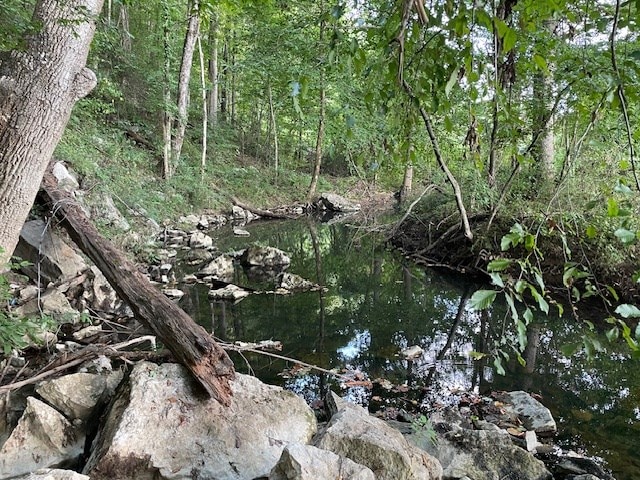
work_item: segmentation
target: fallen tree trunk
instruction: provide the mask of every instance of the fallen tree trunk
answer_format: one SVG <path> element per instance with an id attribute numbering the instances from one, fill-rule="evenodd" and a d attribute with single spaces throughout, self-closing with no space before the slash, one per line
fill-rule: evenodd
<path id="1" fill-rule="evenodd" d="M 181 309 L 151 284 L 123 254 L 107 239 L 103 237 L 89 220 L 75 200 L 67 192 L 58 188 L 56 180 L 49 168 L 43 177 L 42 192 L 47 203 L 51 203 L 51 209 L 61 220 L 70 237 L 87 256 L 92 260 L 122 299 L 128 303 L 137 317 L 150 328 L 159 339 L 172 353 L 179 362 L 187 368 L 212 397 L 224 405 L 229 406 L 232 393 L 229 383 L 235 376 L 234 366 L 227 354 L 211 337 L 203 327 L 197 324 Z"/>
<path id="2" fill-rule="evenodd" d="M 234 196 L 230 196 L 231 201 L 234 205 L 239 207 L 261 217 L 265 218 L 276 219 L 289 219 L 294 217 L 288 215 L 275 213 L 267 210 L 263 210 L 249 205 L 241 201 Z"/>

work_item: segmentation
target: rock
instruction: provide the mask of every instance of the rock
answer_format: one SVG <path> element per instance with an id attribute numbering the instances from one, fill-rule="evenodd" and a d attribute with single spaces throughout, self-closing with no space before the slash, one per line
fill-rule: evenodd
<path id="1" fill-rule="evenodd" d="M 209 263 L 198 272 L 195 275 L 199 277 L 209 276 L 214 279 L 226 282 L 231 282 L 233 279 L 235 270 L 232 256 L 225 254 L 220 255 Z"/>
<path id="2" fill-rule="evenodd" d="M 90 325 L 77 331 L 72 334 L 73 338 L 77 341 L 84 340 L 103 333 L 102 326 L 100 325 Z"/>
<path id="3" fill-rule="evenodd" d="M 425 452 L 408 443 L 402 434 L 381 420 L 371 416 L 361 407 L 333 398 L 328 401 L 334 405 L 329 409 L 337 409 L 326 428 L 318 437 L 315 443 L 318 447 L 346 457 L 371 469 L 379 480 L 425 480 L 442 478 L 442 467 L 438 461 Z M 331 392 L 331 397 L 337 396 Z"/>
<path id="4" fill-rule="evenodd" d="M 331 193 L 322 193 L 319 198 L 318 203 L 320 205 L 325 209 L 337 212 L 350 212 L 359 211 L 361 208 L 360 204 L 351 201 L 339 195 Z"/>
<path id="5" fill-rule="evenodd" d="M 600 480 L 615 480 L 613 476 L 607 472 L 597 463 L 592 459 L 570 451 L 566 454 L 556 455 L 552 455 L 554 473 L 560 478 L 564 478 L 573 475 L 573 479 L 586 476 L 588 480 L 590 475 Z"/>
<path id="6" fill-rule="evenodd" d="M 239 228 L 235 228 L 233 229 L 233 233 L 235 236 L 244 237 L 248 237 L 251 235 L 250 232 L 244 229 Z"/>
<path id="7" fill-rule="evenodd" d="M 361 480 L 375 480 L 375 476 L 369 468 L 333 453 L 310 445 L 292 444 L 285 448 L 278 462 L 269 475 L 268 480 L 317 480 L 324 479 Z"/>
<path id="8" fill-rule="evenodd" d="M 556 423 L 548 409 L 526 392 L 522 391 L 507 392 L 499 398 L 510 405 L 505 405 L 505 410 L 510 411 L 517 415 L 526 429 L 535 431 L 538 434 L 554 434 L 557 430 Z"/>
<path id="9" fill-rule="evenodd" d="M 316 289 L 320 286 L 309 281 L 298 275 L 285 272 L 283 272 L 278 278 L 279 287 L 291 291 L 306 291 Z"/>
<path id="10" fill-rule="evenodd" d="M 217 300 L 226 300 L 237 301 L 250 295 L 250 292 L 239 287 L 235 285 L 228 285 L 223 288 L 210 290 L 208 294 L 209 298 Z"/>
<path id="11" fill-rule="evenodd" d="M 64 294 L 56 289 L 51 289 L 42 294 L 40 298 L 41 305 L 38 304 L 38 298 L 34 298 L 15 310 L 17 315 L 26 317 L 33 316 L 38 316 L 41 314 L 51 315 L 60 323 L 74 323 L 80 318 L 80 313 L 76 310 L 72 308 Z"/>
<path id="12" fill-rule="evenodd" d="M 14 255 L 33 264 L 20 269 L 35 282 L 40 281 L 40 286 L 73 279 L 81 272 L 87 268 L 86 264 L 80 255 L 79 255 L 46 225 L 44 221 L 38 219 L 26 222 L 21 231 L 19 242 L 15 250 Z M 40 262 L 40 278 L 38 278 L 38 262 Z"/>
<path id="13" fill-rule="evenodd" d="M 532 453 L 536 453 L 537 448 L 539 444 L 538 441 L 535 431 L 527 431 L 525 434 L 525 442 L 526 450 Z"/>
<path id="14" fill-rule="evenodd" d="M 179 217 L 178 222 L 178 223 L 182 224 L 186 224 L 190 226 L 194 227 L 198 224 L 199 220 L 197 216 L 193 214 L 188 214 L 190 215 Z"/>
<path id="15" fill-rule="evenodd" d="M 234 205 L 232 208 L 232 216 L 233 220 L 243 222 L 249 222 L 259 218 L 260 217 L 249 211 L 242 208 L 238 206 Z"/>
<path id="16" fill-rule="evenodd" d="M 181 298 L 185 295 L 185 292 L 179 289 L 171 288 L 164 288 L 166 289 L 162 289 L 162 293 L 168 297 L 172 299 L 177 300 Z"/>
<path id="17" fill-rule="evenodd" d="M 194 249 L 199 248 L 203 248 L 205 249 L 213 246 L 213 239 L 209 236 L 202 232 L 198 231 L 192 234 L 189 239 L 189 246 Z"/>
<path id="18" fill-rule="evenodd" d="M 236 379 L 230 383 L 233 393 L 231 406 L 225 407 L 212 399 L 204 398 L 188 371 L 178 364 L 157 365 L 142 361 L 132 369 L 129 388 L 121 390 L 94 445 L 94 449 L 83 472 L 95 480 L 117 478 L 121 480 L 144 478 L 167 479 L 251 479 L 267 476 L 289 443 L 309 443 L 317 429 L 315 415 L 302 399 L 278 387 L 266 385 L 253 377 L 236 373 Z"/>
<path id="19" fill-rule="evenodd" d="M 90 477 L 78 473 L 70 470 L 54 469 L 40 469 L 27 475 L 13 478 L 16 480 L 90 480 Z"/>
<path id="20" fill-rule="evenodd" d="M 91 288 L 93 294 L 92 305 L 93 309 L 98 311 L 124 313 L 124 311 L 128 309 L 128 306 L 120 299 L 115 291 L 111 286 L 102 273 L 96 266 L 91 266 L 91 272 L 93 276 L 93 282 Z"/>
<path id="21" fill-rule="evenodd" d="M 103 192 L 92 195 L 85 196 L 85 201 L 93 219 L 98 221 L 104 225 L 111 226 L 122 231 L 128 231 L 132 228 L 129 223 L 116 206 L 112 198 L 109 194 Z"/>
<path id="22" fill-rule="evenodd" d="M 59 161 L 54 163 L 52 173 L 58 182 L 58 186 L 68 192 L 72 192 L 75 190 L 79 189 L 79 184 L 76 177 L 72 175 L 63 163 Z"/>
<path id="23" fill-rule="evenodd" d="M 192 249 L 187 252 L 184 257 L 185 262 L 190 265 L 197 265 L 206 262 L 210 261 L 213 257 L 213 253 L 208 250 L 202 249 Z"/>
<path id="24" fill-rule="evenodd" d="M 65 417 L 71 421 L 78 419 L 85 421 L 89 419 L 95 407 L 101 399 L 105 391 L 107 384 L 105 376 L 88 373 L 75 373 L 55 379 L 43 382 L 36 388 L 36 392 L 49 404 L 65 415 Z"/>
<path id="25" fill-rule="evenodd" d="M 283 269 L 289 266 L 291 262 L 290 258 L 286 253 L 279 249 L 272 247 L 251 246 L 245 250 L 240 260 L 243 265 L 250 267 L 255 267 L 255 266 L 272 269 L 277 268 Z"/>
<path id="26" fill-rule="evenodd" d="M 16 427 L 0 450 L 0 479 L 29 473 L 40 468 L 53 467 L 66 463 L 74 463 L 83 454 L 84 437 L 63 415 L 51 407 L 32 397 L 28 397 L 26 408 Z"/>
<path id="27" fill-rule="evenodd" d="M 410 360 L 414 360 L 423 355 L 424 351 L 420 346 L 416 345 L 405 348 L 401 352 L 402 355 L 405 359 Z"/>
<path id="28" fill-rule="evenodd" d="M 432 421 L 438 434 L 436 443 L 417 433 L 412 433 L 406 436 L 410 442 L 429 453 L 439 460 L 444 470 L 444 479 L 457 479 L 492 480 L 506 478 L 516 478 L 520 480 L 547 480 L 553 478 L 542 462 L 523 449 L 513 444 L 508 434 L 502 430 L 475 430 L 463 428 L 453 424 L 436 423 Z"/>

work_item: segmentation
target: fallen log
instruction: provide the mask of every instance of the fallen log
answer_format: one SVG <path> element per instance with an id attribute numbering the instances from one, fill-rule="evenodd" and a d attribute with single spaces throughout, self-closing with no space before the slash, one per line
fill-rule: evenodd
<path id="1" fill-rule="evenodd" d="M 171 352 L 177 360 L 189 370 L 210 396 L 227 407 L 230 403 L 232 393 L 229 383 L 235 376 L 234 366 L 228 355 L 213 339 L 203 327 L 197 324 L 181 309 L 152 285 L 149 281 L 123 253 L 99 233 L 72 196 L 57 186 L 57 181 L 49 168 L 44 176 L 41 188 L 42 195 L 76 244 L 96 265 L 123 301 L 127 302 L 138 319 L 151 329 L 158 338 Z"/>
<path id="2" fill-rule="evenodd" d="M 261 217 L 265 218 L 276 219 L 290 219 L 295 217 L 285 214 L 281 214 L 275 213 L 270 211 L 257 208 L 247 204 L 241 201 L 234 196 L 230 196 L 231 201 L 234 205 L 239 207 Z"/>

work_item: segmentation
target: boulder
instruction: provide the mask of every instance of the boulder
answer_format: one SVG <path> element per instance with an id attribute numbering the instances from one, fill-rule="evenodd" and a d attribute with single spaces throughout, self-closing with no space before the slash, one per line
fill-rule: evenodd
<path id="1" fill-rule="evenodd" d="M 209 250 L 201 249 L 193 249 L 186 252 L 186 253 L 183 259 L 187 264 L 192 265 L 198 265 L 209 261 L 213 258 L 213 254 Z"/>
<path id="2" fill-rule="evenodd" d="M 90 477 L 78 473 L 70 470 L 54 469 L 40 469 L 36 471 L 23 476 L 14 478 L 13 480 L 90 480 Z"/>
<path id="3" fill-rule="evenodd" d="M 192 233 L 189 239 L 189 246 L 194 249 L 198 248 L 202 248 L 204 249 L 209 248 L 213 246 L 213 239 L 208 235 L 199 231 L 195 231 L 197 232 Z"/>
<path id="4" fill-rule="evenodd" d="M 141 362 L 134 367 L 127 387 L 121 389 L 94 444 L 94 448 L 83 473 L 90 475 L 92 480 L 109 479 L 187 479 L 200 478 L 246 480 L 267 476 L 280 457 L 284 448 L 290 443 L 308 443 L 317 430 L 315 415 L 304 400 L 281 388 L 267 385 L 252 377 L 240 374 L 230 383 L 233 393 L 231 405 L 226 408 L 211 398 L 205 398 L 187 370 L 176 364 L 156 364 Z"/>
<path id="5" fill-rule="evenodd" d="M 523 449 L 513 444 L 508 433 L 499 429 L 475 430 L 463 428 L 453 425 L 437 424 L 438 437 L 435 443 L 417 433 L 407 435 L 408 440 L 439 460 L 444 470 L 444 479 L 457 479 L 492 480 L 506 478 L 518 478 L 518 480 L 547 480 L 552 478 L 551 473 L 546 469 L 545 464 Z"/>
<path id="6" fill-rule="evenodd" d="M 269 269 L 273 269 L 277 268 L 284 269 L 290 265 L 291 261 L 290 257 L 282 250 L 272 247 L 262 247 L 253 245 L 247 248 L 242 255 L 240 259 L 242 264 L 249 267 L 260 267 Z"/>
<path id="7" fill-rule="evenodd" d="M 72 420 L 78 419 L 85 421 L 90 418 L 96 406 L 103 396 L 107 386 L 107 382 L 105 376 L 88 373 L 75 373 L 55 379 L 42 382 L 36 389 L 37 393 L 49 404 L 65 415 L 67 419 Z"/>
<path id="8" fill-rule="evenodd" d="M 0 478 L 6 478 L 29 473 L 40 468 L 56 467 L 75 463 L 82 454 L 85 440 L 84 435 L 80 432 L 58 411 L 33 397 L 29 397 L 23 414 L 13 431 L 0 450 Z"/>
<path id="9" fill-rule="evenodd" d="M 60 323 L 74 323 L 80 318 L 80 313 L 71 306 L 65 295 L 56 289 L 50 289 L 41 295 L 39 304 L 38 298 L 34 298 L 15 310 L 17 315 L 26 317 L 44 314 L 52 316 Z"/>
<path id="10" fill-rule="evenodd" d="M 106 312 L 114 312 L 121 315 L 128 315 L 130 312 L 128 305 L 123 302 L 101 272 L 96 266 L 91 266 L 91 272 L 93 276 L 93 281 L 91 287 L 91 292 L 93 296 L 91 300 L 91 304 L 94 310 Z"/>
<path id="11" fill-rule="evenodd" d="M 362 407 L 347 403 L 331 392 L 328 401 L 330 411 L 335 411 L 324 431 L 321 432 L 315 442 L 316 446 L 348 458 L 371 469 L 378 480 L 438 480 L 442 478 L 442 468 L 438 460 L 416 447 L 408 443 L 401 433 L 390 426 L 382 420 L 371 416 Z"/>
<path id="12" fill-rule="evenodd" d="M 243 237 L 247 237 L 251 236 L 250 232 L 244 229 L 238 228 L 234 228 L 233 230 L 233 234 L 236 236 Z"/>
<path id="13" fill-rule="evenodd" d="M 237 301 L 250 295 L 250 292 L 239 287 L 235 285 L 228 285 L 224 287 L 219 289 L 213 289 L 208 292 L 208 297 L 215 300 L 224 300 Z"/>
<path id="14" fill-rule="evenodd" d="M 128 231 L 132 228 L 129 223 L 116 206 L 111 196 L 103 191 L 98 193 L 85 196 L 84 200 L 89 210 L 92 219 L 104 225 L 113 227 L 124 232 Z"/>
<path id="15" fill-rule="evenodd" d="M 289 291 L 306 291 L 320 288 L 319 285 L 313 283 L 296 274 L 292 274 L 287 272 L 283 272 L 278 278 L 279 287 Z"/>
<path id="16" fill-rule="evenodd" d="M 199 271 L 195 275 L 199 277 L 208 277 L 225 282 L 232 282 L 234 275 L 234 267 L 233 258 L 227 254 L 223 254 L 214 259 Z"/>
<path id="17" fill-rule="evenodd" d="M 164 288 L 166 289 L 162 289 L 162 293 L 168 297 L 174 300 L 178 300 L 184 296 L 185 292 L 179 289 L 173 288 Z"/>
<path id="18" fill-rule="evenodd" d="M 58 187 L 59 187 L 69 192 L 72 192 L 80 187 L 76 177 L 72 175 L 63 163 L 59 161 L 56 161 L 52 169 L 52 173 L 58 182 Z"/>
<path id="19" fill-rule="evenodd" d="M 308 480 L 331 479 L 354 480 L 375 480 L 375 476 L 371 470 L 346 458 L 310 445 L 292 444 L 285 448 L 278 462 L 269 475 L 268 480 Z"/>
<path id="20" fill-rule="evenodd" d="M 499 399 L 506 403 L 505 410 L 513 412 L 519 418 L 526 429 L 534 431 L 538 434 L 544 435 L 545 434 L 549 435 L 555 433 L 557 429 L 556 423 L 548 409 L 526 392 L 522 391 L 515 391 L 502 394 Z"/>
<path id="21" fill-rule="evenodd" d="M 319 198 L 318 203 L 321 208 L 337 212 L 353 212 L 361 210 L 361 205 L 334 193 L 322 193 Z"/>
<path id="22" fill-rule="evenodd" d="M 32 265 L 24 267 L 21 270 L 34 281 L 44 285 L 69 280 L 75 277 L 88 267 L 80 255 L 79 255 L 45 224 L 41 219 L 26 222 L 21 231 L 19 242 L 15 250 L 14 255 L 24 260 L 30 261 Z M 38 273 L 38 262 L 41 267 Z"/>

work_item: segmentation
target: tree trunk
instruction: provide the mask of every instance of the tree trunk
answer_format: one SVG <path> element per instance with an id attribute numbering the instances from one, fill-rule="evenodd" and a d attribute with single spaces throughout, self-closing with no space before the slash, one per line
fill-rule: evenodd
<path id="1" fill-rule="evenodd" d="M 177 117 L 171 144 L 171 156 L 174 167 L 179 160 L 184 139 L 188 117 L 189 97 L 189 86 L 194 52 L 199 31 L 199 26 L 200 20 L 198 8 L 198 0 L 189 1 L 188 12 L 188 26 L 185 38 L 179 77 L 177 100 Z"/>
<path id="2" fill-rule="evenodd" d="M 72 239 L 97 266 L 122 300 L 127 302 L 138 319 L 142 321 L 153 331 L 179 362 L 187 368 L 212 397 L 224 405 L 229 406 L 232 393 L 229 383 L 235 376 L 233 364 L 226 353 L 212 338 L 203 327 L 195 323 L 187 314 L 149 282 L 127 258 L 108 240 L 102 236 L 87 218 L 82 209 L 68 193 L 58 188 L 56 178 L 49 172 L 44 177 L 42 186 L 46 199 L 55 209 Z"/>
<path id="3" fill-rule="evenodd" d="M 120 4 L 119 14 L 118 25 L 120 29 L 121 43 L 122 49 L 126 52 L 131 52 L 132 46 L 132 37 L 130 31 L 129 13 L 128 8 L 126 4 Z"/>
<path id="4" fill-rule="evenodd" d="M 325 84 L 325 66 L 323 61 L 320 65 L 320 88 L 319 107 L 320 107 L 316 142 L 314 166 L 310 185 L 307 196 L 307 202 L 310 203 L 315 195 L 321 169 L 325 124 L 326 97 Z M 324 39 L 326 22 L 324 16 L 324 1 L 320 1 L 320 15 L 321 19 L 320 23 L 319 44 L 319 48 L 324 51 Z"/>
<path id="5" fill-rule="evenodd" d="M 211 89 L 208 100 L 208 113 L 209 123 L 211 127 L 215 127 L 217 123 L 218 105 L 219 101 L 218 96 L 219 89 L 218 66 L 218 26 L 215 13 L 210 23 L 209 39 L 210 43 L 210 56 L 208 64 L 209 68 L 208 69 L 209 81 L 211 84 Z"/>
<path id="6" fill-rule="evenodd" d="M 202 111 L 203 115 L 202 124 L 202 141 L 201 164 L 201 175 L 203 178 L 206 168 L 207 146 L 208 125 L 207 110 L 207 95 L 206 84 L 205 69 L 204 54 L 202 48 L 200 36 L 198 34 L 197 43 L 199 55 L 201 82 L 202 104 Z"/>
<path id="7" fill-rule="evenodd" d="M 62 135 L 76 101 L 90 92 L 96 85 L 95 73 L 85 67 L 90 44 L 95 30 L 95 20 L 102 7 L 103 0 L 39 0 L 34 8 L 33 21 L 41 27 L 26 40 L 26 50 L 14 51 L 0 63 L 0 246 L 5 250 L 0 255 L 0 265 L 5 265 L 16 246 L 22 226 L 34 201 L 41 180 L 55 148 Z"/>
<path id="8" fill-rule="evenodd" d="M 171 144 L 173 117 L 171 113 L 170 62 L 171 58 L 170 53 L 170 14 L 167 0 L 163 2 L 163 15 L 162 19 L 163 27 L 163 53 L 164 57 L 163 68 L 163 111 L 162 118 L 163 140 L 163 152 L 162 175 L 164 179 L 170 178 L 172 174 L 171 159 Z"/>
<path id="9" fill-rule="evenodd" d="M 413 170 L 413 166 L 411 163 L 407 163 L 405 167 L 404 177 L 403 184 L 401 188 L 399 197 L 400 203 L 404 203 L 410 194 L 412 190 Z"/>
<path id="10" fill-rule="evenodd" d="M 274 165 L 275 177 L 277 181 L 279 162 L 279 153 L 278 136 L 276 120 L 274 104 L 271 84 L 269 84 L 268 89 L 269 101 L 271 128 L 273 134 L 274 150 Z"/>

